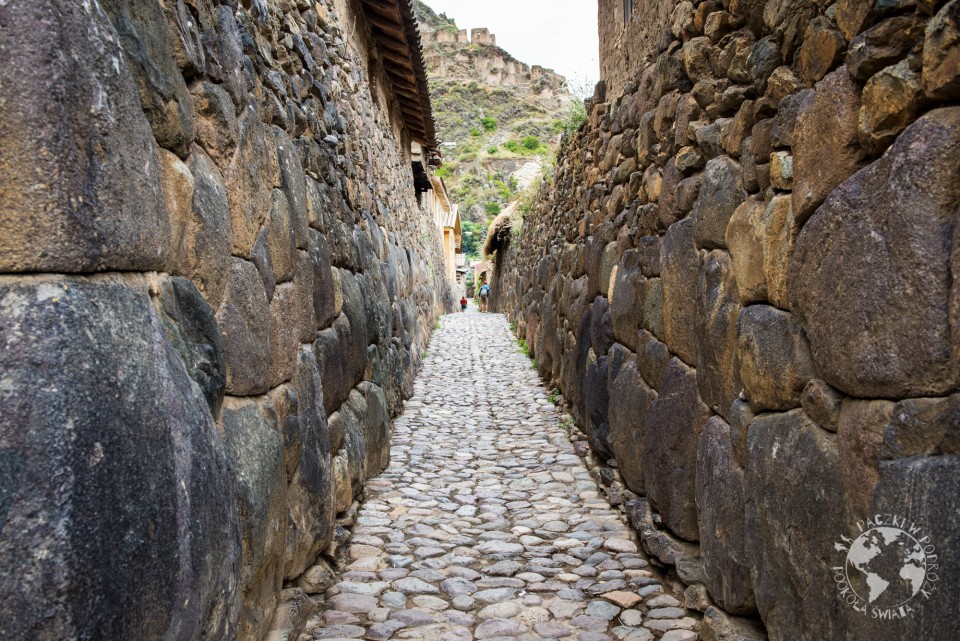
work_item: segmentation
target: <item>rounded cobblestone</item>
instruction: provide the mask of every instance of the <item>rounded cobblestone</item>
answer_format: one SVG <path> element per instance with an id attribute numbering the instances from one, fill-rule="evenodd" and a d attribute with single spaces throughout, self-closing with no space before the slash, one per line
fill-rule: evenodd
<path id="1" fill-rule="evenodd" d="M 342 569 L 341 580 L 328 593 L 327 608 L 312 631 L 314 638 L 421 639 L 511 639 L 527 641 L 557 638 L 599 641 L 606 639 L 696 639 L 697 614 L 677 606 L 682 602 L 667 594 L 618 510 L 612 508 L 571 444 L 560 413 L 512 336 L 502 315 L 469 313 L 445 316 L 430 343 L 430 353 L 403 415 L 394 421 L 390 465 L 384 473 L 368 482 L 366 499 L 354 521 L 347 566 Z"/>

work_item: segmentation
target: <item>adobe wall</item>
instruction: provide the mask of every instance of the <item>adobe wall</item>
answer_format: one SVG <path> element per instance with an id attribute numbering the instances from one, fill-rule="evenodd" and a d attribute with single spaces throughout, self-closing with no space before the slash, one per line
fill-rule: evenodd
<path id="1" fill-rule="evenodd" d="M 671 40 L 620 86 L 614 73 L 585 125 L 563 144 L 552 181 L 545 182 L 517 240 L 497 258 L 496 307 L 507 313 L 529 345 L 544 379 L 561 390 L 589 443 L 609 497 L 624 504 L 646 548 L 688 585 L 686 606 L 703 611 L 703 639 L 760 639 L 759 622 L 772 639 L 893 641 L 908 638 L 953 639 L 960 582 L 943 578 L 960 576 L 960 485 L 960 355 L 956 251 L 960 194 L 959 0 L 875 6 L 850 0 L 828 3 L 759 1 L 680 3 L 668 18 Z M 847 551 L 853 540 L 878 522 L 913 532 L 924 550 L 894 542 L 887 570 Z M 906 580 L 898 550 L 915 554 L 918 584 Z M 884 589 L 871 595 L 868 580 Z"/>
<path id="2" fill-rule="evenodd" d="M 271 631 L 282 636 L 317 607 L 309 596 L 325 588 L 329 558 L 336 553 L 364 482 L 388 464 L 391 417 L 409 394 L 436 316 L 452 306 L 437 230 L 414 196 L 408 144 L 381 71 L 370 68 L 365 26 L 355 2 L 264 0 L 93 1 L 39 0 L 0 4 L 0 187 L 0 372 L 0 636 L 12 639 L 262 639 Z M 288 603 L 274 620 L 275 604 Z"/>

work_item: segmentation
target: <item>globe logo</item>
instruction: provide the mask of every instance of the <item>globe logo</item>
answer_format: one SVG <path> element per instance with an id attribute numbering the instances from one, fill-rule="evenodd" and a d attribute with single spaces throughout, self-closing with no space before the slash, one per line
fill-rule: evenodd
<path id="1" fill-rule="evenodd" d="M 899 516 L 878 514 L 858 524 L 860 532 L 855 538 L 842 537 L 843 542 L 835 545 L 837 550 L 845 553 L 843 565 L 833 568 L 835 580 L 842 599 L 860 613 L 878 619 L 900 619 L 915 613 L 918 595 L 923 601 L 929 597 L 937 580 L 937 558 L 934 547 L 919 527 Z"/>

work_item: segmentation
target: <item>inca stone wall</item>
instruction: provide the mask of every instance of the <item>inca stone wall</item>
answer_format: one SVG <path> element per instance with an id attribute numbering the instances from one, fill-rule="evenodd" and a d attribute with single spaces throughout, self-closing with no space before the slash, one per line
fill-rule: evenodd
<path id="1" fill-rule="evenodd" d="M 960 217 L 960 1 L 875 2 L 782 0 L 675 2 L 664 23 L 649 23 L 650 37 L 666 28 L 669 38 L 624 86 L 607 86 L 610 99 L 598 95 L 586 126 L 564 143 L 552 182 L 544 184 L 518 238 L 500 243 L 495 306 L 509 314 L 532 349 L 542 376 L 561 389 L 606 471 L 610 495 L 623 497 L 645 547 L 689 585 L 687 605 L 704 610 L 704 639 L 757 638 L 748 625 L 761 620 L 772 640 L 952 639 L 956 636 L 955 605 L 960 597 L 960 393 L 958 221 Z M 851 541 L 879 522 L 913 531 L 922 548 L 875 539 L 877 556 L 850 554 L 862 567 L 845 562 Z"/>
<path id="2" fill-rule="evenodd" d="M 326 588 L 322 552 L 333 553 L 342 532 L 334 518 L 347 514 L 367 479 L 387 466 L 391 417 L 409 393 L 435 318 L 453 303 L 445 279 L 438 234 L 414 197 L 409 141 L 370 49 L 358 3 L 293 0 L 10 0 L 0 4 L 0 422 L 0 639 L 263 639 L 271 629 L 282 638 L 313 605 L 308 595 Z"/>

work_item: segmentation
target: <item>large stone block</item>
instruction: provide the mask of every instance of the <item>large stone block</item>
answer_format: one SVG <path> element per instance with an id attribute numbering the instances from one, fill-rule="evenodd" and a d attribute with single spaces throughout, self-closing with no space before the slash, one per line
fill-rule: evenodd
<path id="1" fill-rule="evenodd" d="M 366 412 L 364 417 L 363 432 L 366 445 L 366 470 L 367 478 L 371 478 L 381 473 L 388 466 L 390 459 L 390 423 L 386 397 L 382 388 L 370 382 L 362 382 L 357 388 L 363 396 L 366 406 Z"/>
<path id="2" fill-rule="evenodd" d="M 261 278 L 253 264 L 240 258 L 232 258 L 231 269 L 224 298 L 217 312 L 217 321 L 222 334 L 227 371 L 227 393 L 240 396 L 265 393 L 269 387 L 267 380 L 272 349 L 271 340 L 271 321 L 270 308 Z"/>
<path id="3" fill-rule="evenodd" d="M 876 640 L 880 639 L 927 638 L 946 641 L 954 637 L 951 606 L 958 597 L 957 585 L 943 579 L 960 571 L 956 541 L 960 501 L 952 481 L 960 470 L 957 456 L 912 457 L 881 463 L 867 509 L 850 506 L 842 472 L 848 463 L 839 456 L 838 437 L 816 427 L 799 409 L 785 414 L 758 417 L 751 427 L 746 483 L 747 501 L 747 545 L 755 554 L 757 604 L 771 638 Z M 870 554 L 864 561 L 856 553 L 859 548 Z"/>
<path id="4" fill-rule="evenodd" d="M 228 166 L 222 168 L 230 206 L 233 254 L 245 258 L 250 258 L 262 224 L 270 213 L 272 190 L 280 181 L 276 146 L 272 142 L 271 130 L 260 121 L 260 115 L 255 102 L 251 102 L 239 122 L 240 131 L 236 149 Z"/>
<path id="5" fill-rule="evenodd" d="M 836 561 L 835 546 L 847 532 L 852 520 L 844 504 L 841 468 L 835 436 L 817 427 L 799 409 L 787 413 L 760 416 L 750 425 L 745 483 L 746 506 L 745 549 L 751 551 L 757 605 L 771 638 L 805 640 L 868 638 L 848 636 L 847 624 L 855 617 L 868 620 L 841 601 L 831 567 Z"/>
<path id="6" fill-rule="evenodd" d="M 914 119 L 926 101 L 922 91 L 920 73 L 911 69 L 909 62 L 905 60 L 882 70 L 868 80 L 862 92 L 862 104 L 859 114 L 858 135 L 862 145 L 873 152 L 878 153 L 885 149 Z"/>
<path id="7" fill-rule="evenodd" d="M 187 158 L 195 136 L 193 99 L 176 63 L 175 54 L 176 45 L 170 25 L 158 0 L 149 0 L 133 3 L 116 0 L 104 0 L 103 4 L 117 31 L 124 56 L 138 85 L 141 104 L 159 145 L 172 151 L 182 158 Z"/>
<path id="8" fill-rule="evenodd" d="M 326 413 L 329 417 L 346 400 L 353 385 L 353 374 L 349 364 L 350 347 L 352 343 L 350 322 L 341 314 L 331 327 L 318 333 L 314 348 L 322 381 L 324 404 Z"/>
<path id="9" fill-rule="evenodd" d="M 335 516 L 333 498 L 334 477 L 330 438 L 327 419 L 324 409 L 322 385 L 314 353 L 310 346 L 302 346 L 297 355 L 297 367 L 294 380 L 296 389 L 296 414 L 287 416 L 282 425 L 286 458 L 294 460 L 294 466 L 287 466 L 287 494 L 288 520 L 284 567 L 285 580 L 294 579 L 312 565 L 320 552 L 328 545 L 333 536 Z"/>
<path id="10" fill-rule="evenodd" d="M 296 248 L 290 206 L 286 196 L 282 190 L 276 189 L 271 192 L 269 215 L 265 223 L 267 246 L 270 264 L 274 281 L 279 284 L 291 280 L 294 272 L 294 259 Z"/>
<path id="11" fill-rule="evenodd" d="M 696 307 L 696 286 L 699 273 L 699 258 L 694 244 L 693 223 L 690 219 L 686 219 L 671 226 L 664 237 L 662 247 L 661 280 L 663 284 L 663 326 L 666 343 L 672 352 L 689 364 L 696 363 L 696 338 L 695 329 Z"/>
<path id="12" fill-rule="evenodd" d="M 793 141 L 793 159 L 794 175 L 792 192 L 794 216 L 801 222 L 805 221 L 822 202 L 830 192 L 860 168 L 865 155 L 858 142 L 857 134 L 860 105 L 859 89 L 846 68 L 841 67 L 816 84 L 815 89 L 800 105 Z"/>
<path id="13" fill-rule="evenodd" d="M 700 270 L 697 288 L 697 310 L 696 321 L 698 386 L 703 402 L 715 412 L 726 417 L 731 404 L 738 398 L 742 387 L 740 382 L 737 343 L 737 319 L 742 309 L 739 300 L 737 285 L 730 256 L 721 250 L 715 250 L 709 253 Z"/>
<path id="14" fill-rule="evenodd" d="M 179 271 L 193 280 L 211 306 L 217 308 L 222 301 L 230 271 L 231 238 L 230 215 L 227 195 L 220 172 L 207 155 L 199 147 L 194 147 L 187 165 L 193 177 L 192 220 L 180 242 L 180 253 L 178 259 Z"/>
<path id="15" fill-rule="evenodd" d="M 307 250 L 309 241 L 308 226 L 308 214 L 306 177 L 303 169 L 300 151 L 283 130 L 277 127 L 273 127 L 273 132 L 277 147 L 277 157 L 280 175 L 280 185 L 284 192 L 289 206 L 291 230 L 293 234 L 296 248 Z"/>
<path id="16" fill-rule="evenodd" d="M 766 305 L 754 305 L 743 309 L 737 321 L 738 353 L 740 376 L 746 397 L 754 408 L 784 410 L 800 406 L 803 389 L 809 381 L 817 377 L 808 342 L 798 319 L 791 314 Z"/>
<path id="17" fill-rule="evenodd" d="M 699 540 L 698 515 L 696 491 L 697 447 L 705 425 L 710 415 L 710 410 L 699 398 L 697 389 L 697 372 L 674 357 L 667 368 L 657 398 L 652 404 L 647 417 L 643 438 L 644 477 L 647 495 L 669 529 L 682 538 L 691 541 Z"/>
<path id="18" fill-rule="evenodd" d="M 235 638 L 240 603 L 236 580 L 239 571 L 240 538 L 233 480 L 222 441 L 201 390 L 194 382 L 151 305 L 148 280 L 138 276 L 0 278 L 0 365 L 4 382 L 0 397 L 0 528 L 0 610 L 5 638 L 45 641 L 68 638 L 104 639 L 163 638 L 185 641 L 202 637 L 220 640 Z M 186 312 L 178 317 L 185 336 L 206 334 L 206 321 Z"/>
<path id="19" fill-rule="evenodd" d="M 276 412 L 269 402 L 226 397 L 221 417 L 221 424 L 230 460 L 230 466 L 236 478 L 236 500 L 239 506 L 242 541 L 242 566 L 238 576 L 243 599 L 238 638 L 248 640 L 262 639 L 269 627 L 282 583 L 288 519 L 286 470 L 284 460 L 283 440 L 278 429 Z"/>
<path id="20" fill-rule="evenodd" d="M 628 488 L 640 495 L 644 494 L 645 465 L 643 456 L 644 424 L 651 405 L 658 395 L 647 386 L 637 367 L 637 356 L 630 354 L 615 374 L 611 368 L 609 386 L 609 407 L 608 411 L 612 454 L 617 461 L 619 469 Z"/>
<path id="21" fill-rule="evenodd" d="M 658 390 L 671 357 L 670 352 L 666 345 L 653 336 L 649 331 L 641 330 L 638 336 L 637 364 L 638 370 L 650 387 Z"/>
<path id="22" fill-rule="evenodd" d="M 737 288 L 742 304 L 761 302 L 767 300 L 767 288 L 764 267 L 764 251 L 766 235 L 766 214 L 767 208 L 763 202 L 751 198 L 740 205 L 730 218 L 726 232 L 726 244 L 729 249 L 736 275 Z"/>
<path id="23" fill-rule="evenodd" d="M 321 233 L 311 229 L 308 254 L 313 272 L 313 303 L 316 329 L 321 330 L 330 326 L 338 314 L 335 303 L 336 290 L 330 253 L 326 239 Z"/>
<path id="24" fill-rule="evenodd" d="M 960 94 L 960 0 L 951 0 L 927 23 L 923 47 L 922 83 L 924 91 L 930 98 L 957 98 Z"/>
<path id="25" fill-rule="evenodd" d="M 351 342 L 345 345 L 345 349 L 351 356 L 349 360 L 349 372 L 352 377 L 351 387 L 359 382 L 362 378 L 365 367 L 368 341 L 368 333 L 366 313 L 363 296 L 361 293 L 357 277 L 348 270 L 340 269 L 340 280 L 342 295 L 343 315 L 349 320 Z M 412 318 L 409 326 L 420 326 L 415 309 L 411 308 Z"/>
<path id="26" fill-rule="evenodd" d="M 960 345 L 956 304 L 958 278 L 955 254 L 956 233 L 956 204 L 960 195 L 960 108 L 931 111 L 906 130 L 883 157 L 851 178 L 835 191 L 807 224 L 798 237 L 789 277 L 792 306 L 806 329 L 815 359 L 825 381 L 847 394 L 860 397 L 889 398 L 942 394 L 954 390 L 960 382 Z"/>
<path id="27" fill-rule="evenodd" d="M 942 398 L 919 398 L 900 401 L 844 399 L 837 419 L 837 432 L 841 455 L 844 459 L 844 477 L 851 504 L 862 514 L 869 514 L 872 495 L 879 480 L 881 463 L 908 457 L 960 454 L 960 440 L 957 433 L 960 428 L 960 394 Z"/>
<path id="28" fill-rule="evenodd" d="M 916 16 L 895 16 L 883 21 L 857 36 L 850 44 L 846 56 L 845 63 L 851 74 L 859 80 L 865 80 L 886 67 L 900 61 L 916 43 L 917 38 L 923 35 L 923 22 Z"/>
<path id="29" fill-rule="evenodd" d="M 896 515 L 901 520 L 894 522 L 888 518 L 883 521 L 887 524 L 898 524 L 901 532 L 895 544 L 887 547 L 878 562 L 866 569 L 877 571 L 888 585 L 872 604 L 883 612 L 908 596 L 907 605 L 913 609 L 913 615 L 897 621 L 882 619 L 871 620 L 872 625 L 863 630 L 857 630 L 858 639 L 878 639 L 886 635 L 896 638 L 916 637 L 940 641 L 947 641 L 955 637 L 954 613 L 953 606 L 960 598 L 960 586 L 949 578 L 960 575 L 960 497 L 955 480 L 960 476 L 960 456 L 935 456 L 921 458 L 906 458 L 882 464 L 870 512 L 877 515 Z M 902 558 L 920 560 L 920 547 L 926 572 L 921 570 L 904 577 Z M 863 589 L 866 577 L 853 576 L 858 579 L 861 593 L 869 593 Z M 851 531 L 852 536 L 861 534 L 858 528 Z M 855 629 L 862 616 L 850 626 Z M 903 534 L 903 530 L 912 535 L 913 540 Z"/>
<path id="30" fill-rule="evenodd" d="M 227 166 L 236 148 L 239 132 L 239 128 L 235 106 L 230 96 L 222 86 L 211 82 L 201 81 L 190 86 L 196 112 L 196 141 L 221 169 Z"/>
<path id="31" fill-rule="evenodd" d="M 614 338 L 610 305 L 607 299 L 603 296 L 598 296 L 591 305 L 592 309 L 592 322 L 590 330 L 591 343 L 591 347 L 598 356 L 606 356 L 610 347 L 614 342 Z"/>
<path id="32" fill-rule="evenodd" d="M 730 426 L 714 415 L 707 423 L 699 443 L 697 459 L 698 464 L 696 477 L 697 503 L 700 507 L 700 539 L 702 562 L 707 587 L 712 598 L 727 612 L 743 615 L 756 613 L 756 604 L 750 572 L 752 565 L 744 540 L 745 522 L 744 472 L 734 455 Z"/>
<path id="33" fill-rule="evenodd" d="M 612 458 L 613 454 L 608 416 L 609 412 L 609 391 L 608 384 L 609 356 L 597 357 L 594 351 L 590 349 L 587 357 L 582 388 L 585 423 L 585 430 L 592 448 L 601 456 L 607 458 Z"/>
<path id="34" fill-rule="evenodd" d="M 5 102 L 0 117 L 3 157 L 0 167 L 0 233 L 4 239 L 0 268 L 3 272 L 89 272 L 109 270 L 162 271 L 170 267 L 172 246 L 170 224 L 163 199 L 155 141 L 138 99 L 136 88 L 116 31 L 103 11 L 87 11 L 83 4 L 63 0 L 5 3 L 0 48 L 4 53 L 0 76 Z"/>
<path id="35" fill-rule="evenodd" d="M 214 312 L 192 282 L 185 278 L 162 279 L 160 283 L 159 307 L 162 313 L 161 318 L 167 338 L 179 354 L 191 379 L 199 386 L 214 418 L 219 416 L 225 390 L 226 376 L 223 342 Z"/>
<path id="36" fill-rule="evenodd" d="M 640 271 L 637 250 L 631 249 L 624 253 L 623 257 L 617 268 L 610 308 L 612 319 L 613 336 L 617 341 L 633 350 L 637 350 L 637 335 L 642 323 L 644 290 L 641 282 L 645 280 Z"/>
<path id="37" fill-rule="evenodd" d="M 694 239 L 698 247 L 709 249 L 726 247 L 725 236 L 728 224 L 734 212 L 747 196 L 743 186 L 740 164 L 728 157 L 722 156 L 709 161 L 704 171 L 698 197 L 691 212 Z"/>

